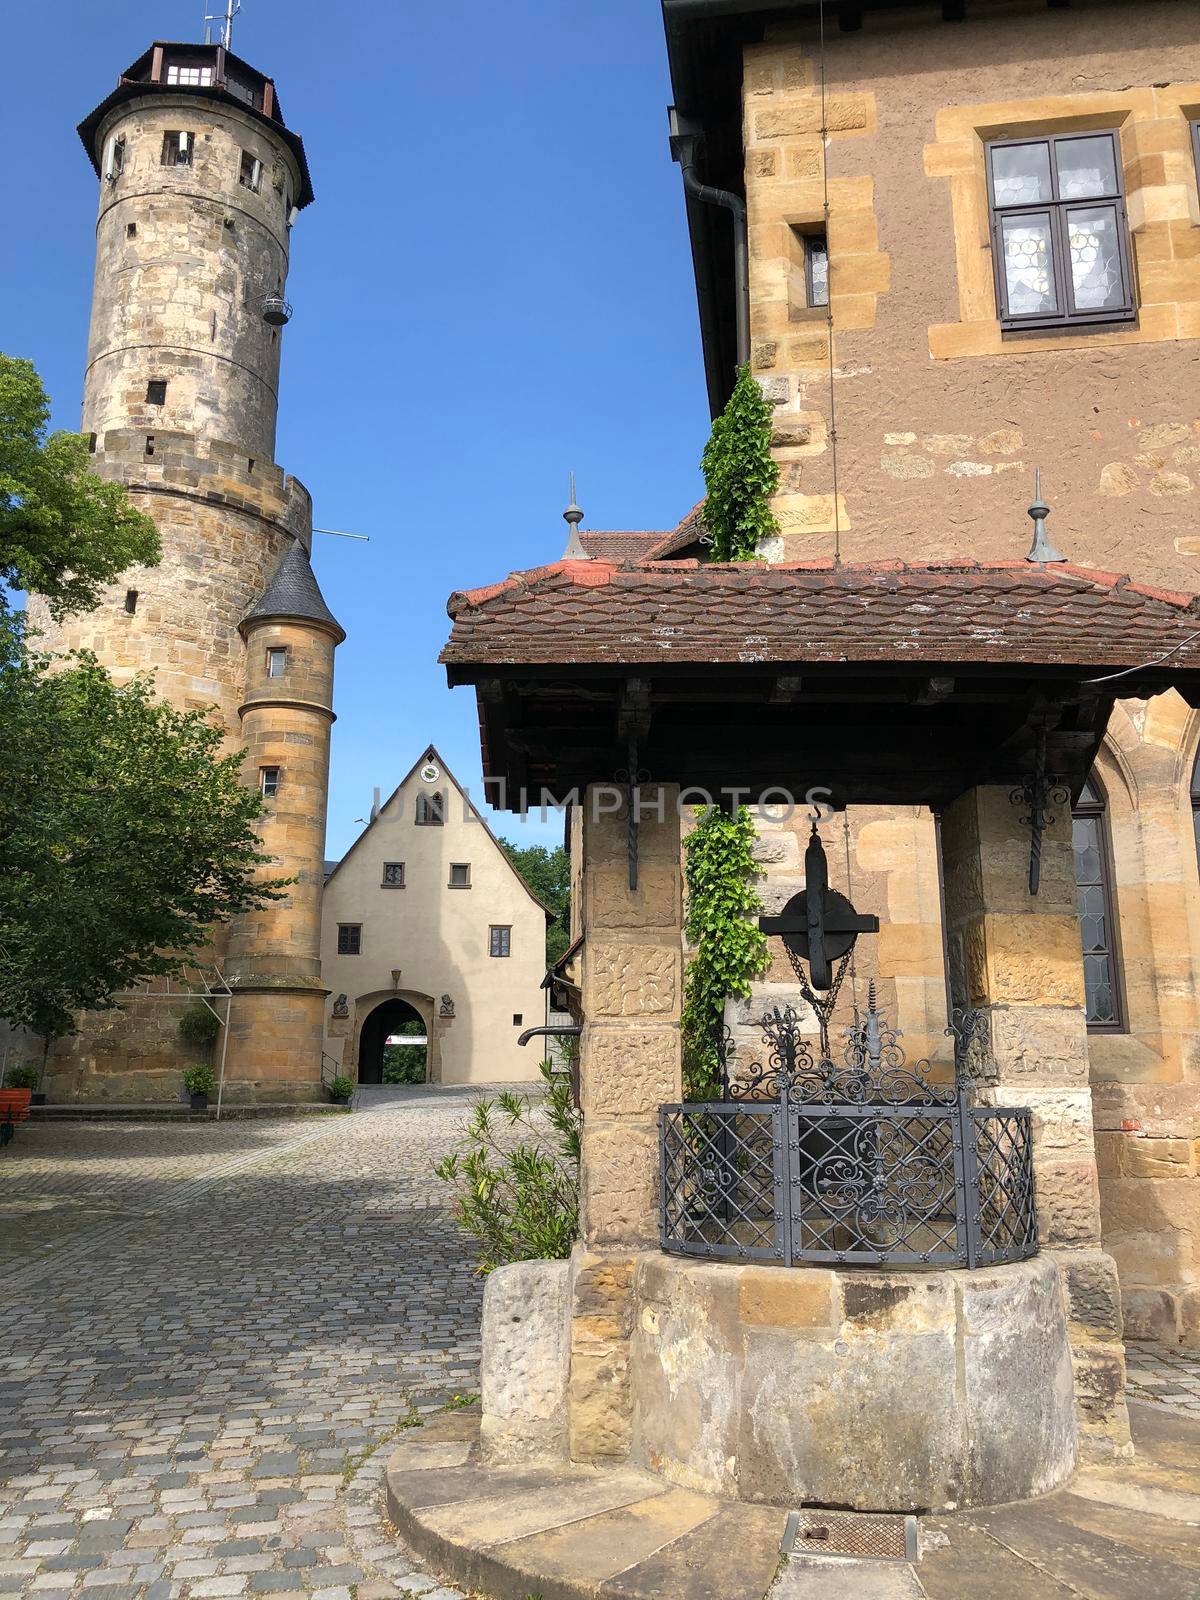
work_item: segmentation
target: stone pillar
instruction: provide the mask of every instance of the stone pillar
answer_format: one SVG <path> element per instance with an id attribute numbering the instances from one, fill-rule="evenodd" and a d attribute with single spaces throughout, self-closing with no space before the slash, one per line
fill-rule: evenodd
<path id="1" fill-rule="evenodd" d="M 1112 1452 L 1130 1449 L 1125 1399 L 1121 1310 L 1115 1263 L 1101 1247 L 1098 1181 L 1091 1106 L 1080 935 L 1077 922 L 1069 808 L 1062 808 L 1044 834 L 1040 891 L 1035 898 L 1027 890 L 1031 834 L 1005 788 L 983 787 L 966 792 L 947 811 L 942 822 L 948 937 L 955 1003 L 988 1010 L 995 1074 L 990 1093 L 996 1104 L 1029 1106 L 1033 1111 L 1034 1161 L 1041 1248 L 1057 1260 L 1065 1296 L 1082 1447 Z"/>
<path id="2" fill-rule="evenodd" d="M 638 1251 L 657 1247 L 659 1183 L 658 1106 L 681 1099 L 679 1020 L 682 994 L 682 894 L 677 787 L 645 786 L 640 795 L 638 891 L 628 889 L 628 811 L 610 812 L 613 790 L 599 785 L 586 793 L 581 830 L 584 1030 L 581 1042 L 580 1095 L 584 1119 L 581 1171 L 581 1243 L 573 1257 L 571 1277 L 570 1446 L 572 1459 L 583 1461 L 621 1460 L 628 1453 L 631 1409 L 628 1374 L 633 1258 Z"/>

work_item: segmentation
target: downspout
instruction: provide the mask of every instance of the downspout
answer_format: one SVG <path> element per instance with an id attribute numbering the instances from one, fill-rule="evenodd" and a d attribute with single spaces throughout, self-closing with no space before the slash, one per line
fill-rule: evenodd
<path id="1" fill-rule="evenodd" d="M 696 153 L 700 138 L 699 130 L 687 124 L 672 105 L 668 112 L 672 155 L 681 167 L 685 191 L 701 202 L 719 206 L 730 211 L 733 225 L 736 331 L 736 363 L 739 369 L 747 363 L 750 355 L 747 214 L 745 202 L 735 193 L 702 183 L 695 170 Z"/>

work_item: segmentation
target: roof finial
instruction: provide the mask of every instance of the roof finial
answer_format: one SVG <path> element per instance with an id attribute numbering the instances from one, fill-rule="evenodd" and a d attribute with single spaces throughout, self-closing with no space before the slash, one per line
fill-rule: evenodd
<path id="1" fill-rule="evenodd" d="M 1067 558 L 1060 554 L 1048 539 L 1045 528 L 1045 520 L 1052 509 L 1042 500 L 1040 467 L 1035 470 L 1035 501 L 1027 508 L 1034 525 L 1033 542 L 1025 560 L 1031 564 L 1064 563 Z"/>
<path id="2" fill-rule="evenodd" d="M 579 537 L 579 527 L 585 515 L 576 502 L 573 470 L 569 475 L 569 493 L 570 503 L 562 515 L 570 530 L 567 546 L 562 559 L 567 560 L 586 560 L 590 558 Z"/>

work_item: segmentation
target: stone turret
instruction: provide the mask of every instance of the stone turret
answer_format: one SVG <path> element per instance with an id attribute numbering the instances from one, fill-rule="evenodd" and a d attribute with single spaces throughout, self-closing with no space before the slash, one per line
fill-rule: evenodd
<path id="1" fill-rule="evenodd" d="M 333 648 L 343 634 L 325 608 L 308 565 L 312 519 L 309 493 L 273 461 L 292 223 L 313 198 L 302 141 L 285 123 L 273 81 L 222 46 L 157 42 L 121 74 L 116 87 L 80 124 L 79 132 L 100 181 L 96 266 L 82 417 L 97 474 L 121 482 L 158 526 L 163 550 L 159 567 L 128 570 L 93 611 L 55 626 L 35 604 L 35 617 L 52 648 L 90 648 L 117 679 L 153 670 L 157 692 L 181 709 L 213 705 L 232 745 L 275 738 L 287 744 L 289 784 L 264 832 L 282 873 L 300 880 L 288 903 L 240 926 L 232 937 L 239 973 L 305 983 L 315 981 L 316 899 L 307 892 L 313 854 L 318 890 L 326 793 Z M 99 1024 L 54 1051 L 49 1087 L 56 1098 L 158 1098 L 174 1095 L 182 1053 L 174 1022 L 146 1021 L 135 1006 L 98 1046 Z M 288 662 L 271 709 L 263 703 L 266 639 L 276 629 Z M 234 1098 L 258 1097 L 253 1063 L 230 1040 L 226 1065 Z M 260 608 L 283 582 L 314 595 L 297 616 L 266 619 Z M 314 1043 L 307 1062 L 292 1061 L 283 1076 L 319 1092 L 320 1008 Z M 308 821 L 289 829 L 275 821 L 295 802 Z M 225 964 L 224 938 L 218 935 L 211 957 Z M 259 932 L 268 942 L 260 956 L 252 944 Z"/>
<path id="2" fill-rule="evenodd" d="M 226 1071 L 233 1080 L 255 1082 L 264 1099 L 300 1099 L 318 1087 L 326 990 L 320 980 L 320 927 L 334 650 L 346 635 L 326 605 L 303 548 L 294 543 L 268 588 L 240 624 L 246 648 L 246 698 L 241 710 L 247 781 L 261 789 L 268 809 L 261 831 L 263 846 L 282 874 L 294 878 L 282 898 L 236 919 L 231 930 L 226 975 L 234 990 Z"/>

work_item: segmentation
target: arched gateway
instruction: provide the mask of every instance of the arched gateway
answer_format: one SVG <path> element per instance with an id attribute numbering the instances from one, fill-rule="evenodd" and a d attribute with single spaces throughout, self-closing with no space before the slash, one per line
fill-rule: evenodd
<path id="1" fill-rule="evenodd" d="M 413 1034 L 412 1043 L 427 1049 L 425 1042 L 426 1025 L 418 1010 L 406 1000 L 394 996 L 376 1006 L 363 1021 L 360 1034 L 358 1058 L 358 1083 L 363 1084 L 380 1084 L 384 1082 L 384 1068 L 385 1052 L 389 1039 L 405 1033 Z M 421 1033 L 417 1036 L 410 1025 L 418 1024 Z"/>

